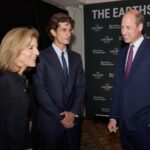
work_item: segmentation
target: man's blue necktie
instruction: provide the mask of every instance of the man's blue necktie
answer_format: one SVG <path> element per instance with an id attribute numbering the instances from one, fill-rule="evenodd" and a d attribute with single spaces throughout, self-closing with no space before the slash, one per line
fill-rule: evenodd
<path id="1" fill-rule="evenodd" d="M 68 79 L 68 70 L 66 61 L 64 56 L 64 52 L 63 51 L 61 56 L 62 62 L 64 73 L 66 80 Z"/>

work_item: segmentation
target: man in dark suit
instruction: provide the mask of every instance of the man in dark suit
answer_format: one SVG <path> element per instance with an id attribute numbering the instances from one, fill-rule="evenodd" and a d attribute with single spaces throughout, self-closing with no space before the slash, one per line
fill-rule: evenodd
<path id="1" fill-rule="evenodd" d="M 53 44 L 46 49 L 41 51 L 39 58 L 39 62 L 37 66 L 37 70 L 35 75 L 33 79 L 34 83 L 35 94 L 37 98 L 39 104 L 38 123 L 38 128 L 40 132 L 40 150 L 61 150 L 63 147 L 63 150 L 79 150 L 79 128 L 80 124 L 79 120 L 80 116 L 81 108 L 85 90 L 85 80 L 84 73 L 82 65 L 81 56 L 77 53 L 67 48 L 67 46 L 70 42 L 74 23 L 71 17 L 66 14 L 62 13 L 57 13 L 50 18 L 47 30 L 48 30 L 48 33 L 53 40 Z"/>
<path id="2" fill-rule="evenodd" d="M 119 126 L 121 139 L 124 150 L 150 150 L 150 40 L 144 38 L 142 34 L 143 27 L 144 23 L 144 17 L 141 12 L 135 9 L 131 9 L 125 13 L 122 19 L 121 27 L 121 31 L 124 41 L 129 44 L 125 48 L 121 49 L 117 59 L 115 77 L 113 91 L 113 97 L 111 110 L 110 119 L 108 126 L 109 132 L 116 132 L 118 128 L 116 127 L 117 121 L 116 121 L 119 116 Z"/>

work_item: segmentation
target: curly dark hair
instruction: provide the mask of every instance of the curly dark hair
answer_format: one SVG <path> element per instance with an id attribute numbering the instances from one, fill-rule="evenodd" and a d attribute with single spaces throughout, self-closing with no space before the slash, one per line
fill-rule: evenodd
<path id="1" fill-rule="evenodd" d="M 49 21 L 48 22 L 47 29 L 46 27 L 47 33 L 53 41 L 54 37 L 53 36 L 50 32 L 51 29 L 52 31 L 52 29 L 56 31 L 59 26 L 60 21 L 61 23 L 65 22 L 70 23 L 72 28 L 74 27 L 74 21 L 68 14 L 62 13 L 58 12 L 60 13 L 57 13 L 50 17 Z"/>

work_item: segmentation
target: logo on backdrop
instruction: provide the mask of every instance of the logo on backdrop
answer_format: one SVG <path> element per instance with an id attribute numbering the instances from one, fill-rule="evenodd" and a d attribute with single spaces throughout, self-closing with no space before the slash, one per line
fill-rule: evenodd
<path id="1" fill-rule="evenodd" d="M 108 36 L 105 36 L 105 37 L 101 39 L 101 41 L 108 44 L 109 43 L 113 40 L 113 38 Z"/>
<path id="2" fill-rule="evenodd" d="M 97 24 L 93 27 L 91 27 L 91 31 L 92 30 L 96 32 L 100 32 L 103 28 L 104 27 Z"/>
<path id="3" fill-rule="evenodd" d="M 110 72 L 108 75 L 109 78 L 114 78 L 115 76 L 115 74 Z"/>
<path id="4" fill-rule="evenodd" d="M 150 27 L 150 22 L 148 22 L 150 21 L 146 22 L 146 26 L 149 27 Z"/>
<path id="5" fill-rule="evenodd" d="M 114 63 L 113 63 L 109 61 L 100 61 L 100 65 L 103 66 L 114 66 Z"/>
<path id="6" fill-rule="evenodd" d="M 105 83 L 107 84 L 101 86 L 102 89 L 104 89 L 104 91 L 110 91 L 112 89 L 112 85 L 109 84 L 109 83 Z"/>
<path id="7" fill-rule="evenodd" d="M 93 100 L 98 101 L 107 101 L 105 100 L 107 99 L 102 96 L 93 96 Z"/>
<path id="8" fill-rule="evenodd" d="M 119 51 L 119 49 L 117 48 L 112 49 L 114 50 L 110 50 L 110 54 L 117 55 Z"/>
<path id="9" fill-rule="evenodd" d="M 107 52 L 102 49 L 93 49 L 92 52 L 94 54 L 107 54 L 105 53 Z"/>
<path id="10" fill-rule="evenodd" d="M 110 23 L 109 28 L 110 29 L 119 29 L 120 30 L 121 26 L 120 28 L 120 24 L 116 24 L 112 25 Z"/>
<path id="11" fill-rule="evenodd" d="M 110 112 L 110 108 L 106 107 L 102 107 L 101 110 L 101 112 L 107 113 Z"/>
<path id="12" fill-rule="evenodd" d="M 99 72 L 96 72 L 92 74 L 92 77 L 95 79 L 100 79 L 105 76 L 104 75 L 104 74 Z"/>

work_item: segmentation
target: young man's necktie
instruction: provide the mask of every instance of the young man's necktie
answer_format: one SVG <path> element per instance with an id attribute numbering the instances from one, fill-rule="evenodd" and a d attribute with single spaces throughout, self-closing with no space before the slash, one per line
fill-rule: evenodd
<path id="1" fill-rule="evenodd" d="M 66 61 L 64 56 L 64 52 L 62 52 L 61 59 L 62 59 L 62 63 L 64 72 L 65 78 L 68 79 L 68 70 Z"/>

